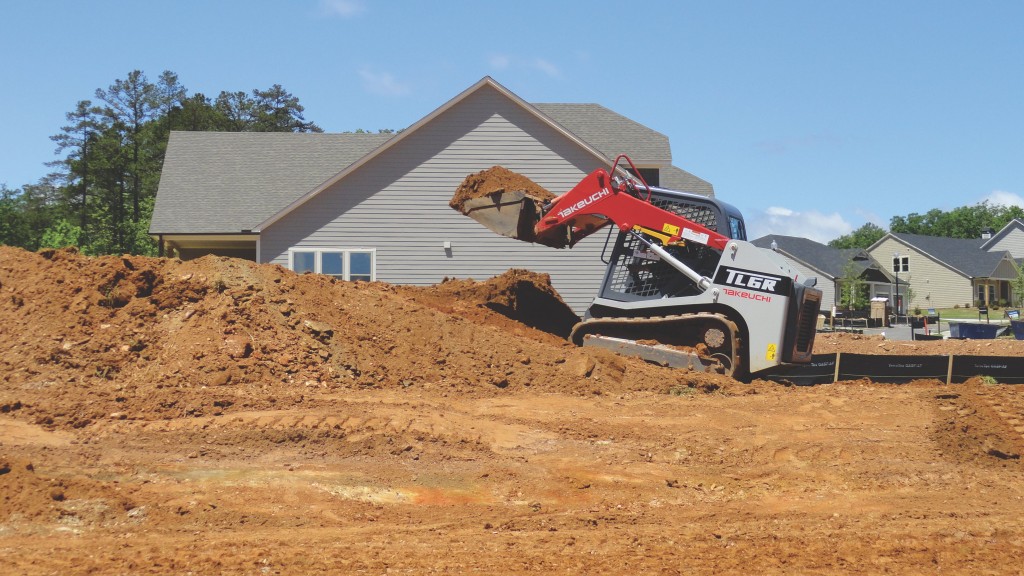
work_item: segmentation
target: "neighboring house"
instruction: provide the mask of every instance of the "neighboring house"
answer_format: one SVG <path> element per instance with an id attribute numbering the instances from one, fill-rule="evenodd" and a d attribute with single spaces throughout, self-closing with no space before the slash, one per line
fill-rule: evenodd
<path id="1" fill-rule="evenodd" d="M 910 286 L 910 295 L 901 297 L 906 303 L 903 310 L 911 310 L 915 307 L 926 308 L 950 308 L 955 306 L 992 305 L 1011 302 L 1015 299 L 1011 283 L 1017 276 L 1013 258 L 1009 251 L 994 249 L 993 238 L 961 239 L 898 233 L 888 233 L 866 250 L 872 257 Z M 1002 237 L 1007 238 L 1016 237 L 1011 231 Z M 993 247 L 992 251 L 984 250 L 985 245 Z"/>
<path id="2" fill-rule="evenodd" d="M 985 240 L 981 245 L 981 249 L 989 252 L 1008 251 L 1012 257 L 1018 260 L 1024 258 L 1024 222 L 1019 219 L 1014 219 L 1005 226 L 998 232 L 994 234 L 983 234 L 982 238 Z"/>
<path id="3" fill-rule="evenodd" d="M 711 184 L 672 165 L 668 137 L 596 104 L 529 104 L 487 76 L 397 135 L 173 132 L 170 137 L 150 230 L 163 252 L 189 259 L 207 254 L 241 257 L 349 280 L 378 280 L 402 284 L 435 284 L 447 277 L 484 279 L 515 267 L 550 274 L 555 288 L 578 314 L 583 312 L 597 293 L 606 267 L 601 261 L 606 234 L 594 234 L 568 252 L 500 237 L 448 207 L 449 200 L 466 175 L 499 165 L 523 174 L 557 194 L 568 190 L 595 168 L 608 167 L 618 153 L 628 153 L 651 184 L 713 196 Z"/>
<path id="4" fill-rule="evenodd" d="M 773 249 L 783 256 L 798 274 L 797 279 L 814 277 L 818 279 L 817 288 L 822 291 L 822 310 L 828 310 L 834 306 L 840 308 L 841 292 L 846 283 L 848 271 L 853 271 L 867 289 L 868 298 L 884 297 L 889 298 L 895 279 L 862 249 L 837 249 L 806 238 L 780 235 L 768 235 L 752 241 L 755 246 Z"/>

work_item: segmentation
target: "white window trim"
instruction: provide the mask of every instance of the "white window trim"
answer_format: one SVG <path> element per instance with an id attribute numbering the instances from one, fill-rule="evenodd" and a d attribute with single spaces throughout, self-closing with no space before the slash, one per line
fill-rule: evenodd
<path id="1" fill-rule="evenodd" d="M 288 269 L 295 271 L 294 258 L 296 252 L 304 253 L 309 252 L 314 252 L 314 273 L 322 274 L 322 254 L 327 253 L 339 253 L 343 254 L 343 277 L 338 279 L 350 282 L 351 272 L 350 257 L 352 253 L 369 253 L 371 258 L 370 281 L 376 281 L 376 265 L 377 261 L 375 248 L 335 248 L 313 247 L 293 247 L 288 250 Z M 338 276 L 330 275 L 332 278 Z"/>

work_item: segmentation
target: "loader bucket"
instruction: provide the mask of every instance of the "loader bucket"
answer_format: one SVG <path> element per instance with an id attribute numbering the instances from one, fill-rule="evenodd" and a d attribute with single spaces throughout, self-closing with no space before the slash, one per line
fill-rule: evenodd
<path id="1" fill-rule="evenodd" d="M 467 176 L 458 188 L 449 203 L 452 208 L 474 219 L 497 234 L 528 242 L 537 242 L 534 229 L 539 220 L 543 205 L 556 196 L 527 177 L 500 166 L 495 167 Z"/>
<path id="2" fill-rule="evenodd" d="M 495 233 L 511 238 L 531 242 L 535 240 L 534 227 L 538 221 L 540 212 L 537 199 L 530 197 L 523 191 L 498 191 L 489 195 L 466 200 L 462 205 L 461 212 L 477 221 Z"/>

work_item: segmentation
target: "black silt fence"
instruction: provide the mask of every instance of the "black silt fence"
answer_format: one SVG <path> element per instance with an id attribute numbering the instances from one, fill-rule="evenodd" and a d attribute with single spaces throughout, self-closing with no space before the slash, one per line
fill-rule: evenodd
<path id="1" fill-rule="evenodd" d="M 947 382 L 950 360 L 949 356 L 923 356 L 840 354 L 838 372 L 837 380 L 854 380 L 865 378 L 890 383 L 904 383 L 920 379 L 936 379 Z"/>
<path id="2" fill-rule="evenodd" d="M 935 356 L 901 356 L 851 354 L 815 354 L 809 364 L 778 367 L 755 375 L 760 378 L 799 385 L 813 385 L 866 378 L 875 382 L 900 384 L 922 379 L 934 379 L 946 383 L 961 383 L 973 377 L 988 376 L 1003 384 L 1024 384 L 1024 358 L 1012 357 L 951 355 Z"/>
<path id="3" fill-rule="evenodd" d="M 953 356 L 950 382 L 963 382 L 972 377 L 981 376 L 990 376 L 1000 383 L 1007 384 L 1024 384 L 1024 358 L 1018 357 L 961 356 Z"/>
<path id="4" fill-rule="evenodd" d="M 815 354 L 809 363 L 796 365 L 780 366 L 767 372 L 757 374 L 757 376 L 770 380 L 789 383 L 802 386 L 831 383 L 835 382 L 837 354 L 833 354 Z"/>

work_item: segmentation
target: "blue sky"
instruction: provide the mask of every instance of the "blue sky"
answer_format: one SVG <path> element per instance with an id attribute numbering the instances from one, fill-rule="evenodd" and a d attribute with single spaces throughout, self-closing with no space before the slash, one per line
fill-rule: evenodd
<path id="1" fill-rule="evenodd" d="M 43 163 L 56 159 L 50 136 L 58 133 L 75 104 L 138 68 L 154 82 L 163 70 L 175 71 L 190 94 L 262 89 L 278 83 L 301 100 L 307 117 L 329 132 L 409 126 L 487 74 L 529 102 L 591 102 L 601 104 L 669 136 L 675 164 L 713 183 L 718 196 L 743 210 L 753 237 L 773 232 L 827 241 L 871 221 L 885 228 L 892 216 L 981 202 L 1024 204 L 1024 2 L 883 1 L 665 2 L 550 1 L 192 0 L 153 2 L 146 0 L 0 0 L 0 112 L 0 181 L 12 189 L 36 182 L 49 171 Z"/>

